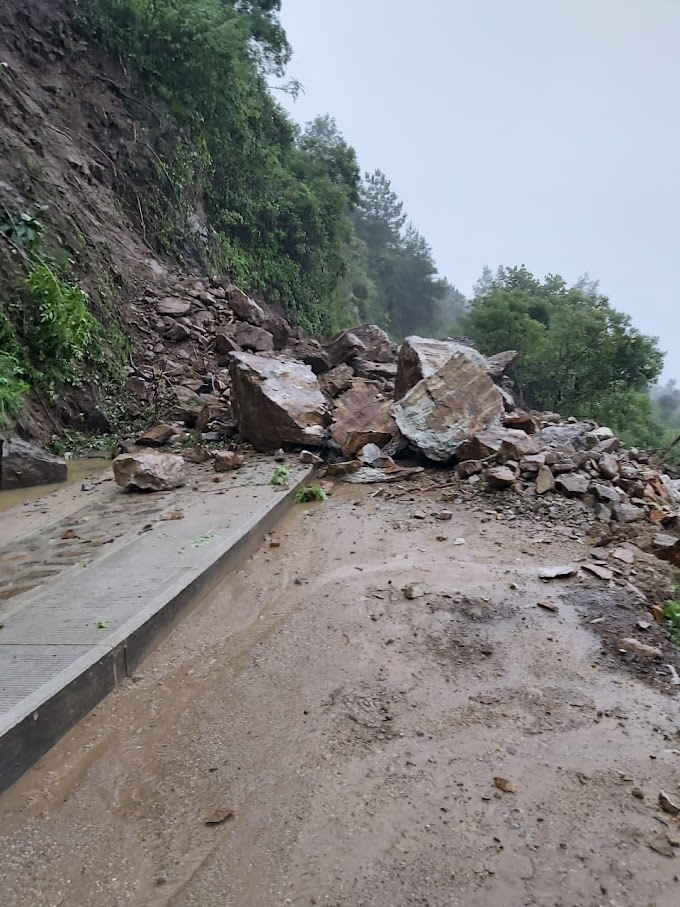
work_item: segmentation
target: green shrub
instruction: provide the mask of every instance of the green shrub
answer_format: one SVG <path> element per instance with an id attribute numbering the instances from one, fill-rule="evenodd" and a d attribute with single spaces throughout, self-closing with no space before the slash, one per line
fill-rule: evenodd
<path id="1" fill-rule="evenodd" d="M 83 289 L 76 285 L 65 282 L 48 264 L 42 262 L 32 267 L 26 279 L 28 290 L 28 312 L 33 329 L 26 337 L 32 362 L 38 373 L 48 379 L 50 383 L 61 382 L 77 383 L 82 376 L 82 363 L 90 351 L 97 323 L 89 309 L 89 297 Z"/>
<path id="2" fill-rule="evenodd" d="M 295 495 L 294 500 L 296 504 L 308 503 L 314 501 L 325 501 L 327 496 L 324 490 L 319 485 L 313 484 L 298 490 Z"/>
<path id="3" fill-rule="evenodd" d="M 24 381 L 21 366 L 15 357 L 4 352 L 0 351 L 0 428 L 8 424 L 10 417 L 17 414 L 22 408 L 24 397 L 28 390 L 28 384 Z"/>

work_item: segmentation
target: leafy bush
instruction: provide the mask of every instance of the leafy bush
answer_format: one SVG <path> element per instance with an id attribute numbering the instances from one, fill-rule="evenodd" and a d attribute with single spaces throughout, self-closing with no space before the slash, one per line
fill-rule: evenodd
<path id="1" fill-rule="evenodd" d="M 676 645 L 680 646 L 680 603 L 670 599 L 666 604 L 664 611 L 664 615 L 668 622 L 671 638 Z"/>
<path id="2" fill-rule="evenodd" d="M 299 504 L 308 503 L 314 501 L 325 501 L 327 496 L 324 490 L 319 485 L 313 484 L 298 490 L 294 497 L 294 503 Z"/>
<path id="3" fill-rule="evenodd" d="M 288 484 L 290 477 L 290 471 L 286 466 L 276 467 L 269 483 L 274 486 L 284 486 Z"/>
<path id="4" fill-rule="evenodd" d="M 75 383 L 80 379 L 82 363 L 90 351 L 97 323 L 89 310 L 89 298 L 83 289 L 62 280 L 47 263 L 43 262 L 31 268 L 26 281 L 29 290 L 27 307 L 33 330 L 26 332 L 26 340 L 32 361 L 39 373 L 51 382 L 57 381 Z"/>
<path id="5" fill-rule="evenodd" d="M 11 416 L 15 415 L 20 411 L 23 404 L 24 397 L 28 390 L 28 385 L 23 379 L 22 369 L 16 358 L 0 350 L 0 427 L 6 426 Z"/>

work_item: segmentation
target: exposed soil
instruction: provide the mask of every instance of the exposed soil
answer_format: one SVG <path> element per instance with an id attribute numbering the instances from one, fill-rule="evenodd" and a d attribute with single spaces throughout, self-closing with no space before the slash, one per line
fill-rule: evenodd
<path id="1" fill-rule="evenodd" d="M 635 625 L 646 613 L 616 607 L 623 591 L 593 578 L 540 583 L 539 567 L 582 562 L 590 555 L 579 542 L 529 529 L 535 522 L 497 520 L 461 503 L 442 503 L 436 496 L 385 500 L 371 489 L 344 487 L 323 504 L 296 508 L 267 544 L 184 622 L 131 680 L 99 707 L 0 801 L 5 898 L 16 907 L 57 905 L 218 907 L 327 904 L 345 907 L 411 905 L 484 907 L 538 905 L 677 905 L 680 899 L 680 826 L 656 805 L 659 791 L 680 797 L 680 726 L 677 691 L 662 664 L 650 663 L 643 679 L 629 674 L 627 656 L 601 652 L 591 611 L 568 603 L 574 593 L 600 594 L 598 616 L 629 620 L 625 635 L 645 636 Z M 454 512 L 449 522 L 434 518 L 445 506 Z M 503 792 L 493 778 L 507 779 L 515 792 Z M 401 590 L 415 583 L 412 600 Z M 556 613 L 536 605 L 556 604 Z"/>

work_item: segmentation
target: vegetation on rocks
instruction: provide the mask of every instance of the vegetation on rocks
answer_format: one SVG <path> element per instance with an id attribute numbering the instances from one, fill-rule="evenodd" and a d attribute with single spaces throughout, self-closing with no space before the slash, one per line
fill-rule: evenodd
<path id="1" fill-rule="evenodd" d="M 99 375 L 107 375 L 115 366 L 110 354 L 116 347 L 110 334 L 105 342 L 102 326 L 92 313 L 88 293 L 69 276 L 70 261 L 49 250 L 46 242 L 45 229 L 39 215 L 46 213 L 44 208 L 32 215 L 25 213 L 14 215 L 3 205 L 6 220 L 0 224 L 0 232 L 14 253 L 22 278 L 17 294 L 0 308 L 0 426 L 20 411 L 25 395 L 32 386 L 43 390 L 53 397 L 61 384 L 80 385 L 91 365 Z"/>

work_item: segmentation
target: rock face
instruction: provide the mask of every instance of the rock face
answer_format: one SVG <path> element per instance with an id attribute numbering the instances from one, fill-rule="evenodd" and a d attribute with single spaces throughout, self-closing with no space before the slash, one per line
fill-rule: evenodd
<path id="1" fill-rule="evenodd" d="M 257 449 L 265 452 L 275 450 L 283 444 L 318 446 L 324 443 L 330 418 L 328 404 L 310 367 L 302 363 L 282 358 L 267 358 L 247 353 L 232 354 L 230 365 L 233 409 L 241 432 Z"/>
<path id="2" fill-rule="evenodd" d="M 65 460 L 21 439 L 15 438 L 8 440 L 0 441 L 0 489 L 14 489 L 63 482 L 67 477 L 67 465 Z"/>
<path id="3" fill-rule="evenodd" d="M 484 478 L 487 484 L 490 488 L 499 490 L 512 487 L 516 480 L 516 475 L 508 466 L 497 466 L 487 469 L 484 473 Z"/>
<path id="4" fill-rule="evenodd" d="M 122 454 L 114 459 L 112 465 L 115 478 L 118 485 L 124 488 L 140 491 L 163 491 L 182 486 L 186 480 L 185 462 L 181 457 L 173 454 L 154 452 L 150 451 Z"/>
<path id="5" fill-rule="evenodd" d="M 486 360 L 479 352 L 454 341 L 441 341 L 409 335 L 404 341 L 399 351 L 397 362 L 397 373 L 395 381 L 395 399 L 399 400 L 420 381 L 433 375 L 455 355 L 464 355 L 481 368 L 485 368 Z"/>
<path id="6" fill-rule="evenodd" d="M 444 462 L 451 458 L 466 439 L 485 429 L 500 418 L 504 410 L 501 394 L 484 369 L 473 362 L 467 354 L 458 353 L 454 355 L 439 369 L 419 382 L 392 407 L 392 413 L 401 432 L 411 443 L 432 460 Z"/>
<path id="7" fill-rule="evenodd" d="M 396 432 L 396 425 L 390 411 L 391 403 L 374 385 L 362 379 L 355 379 L 351 388 L 337 400 L 331 432 L 332 436 L 345 455 L 353 456 L 367 444 L 384 445 Z"/>

